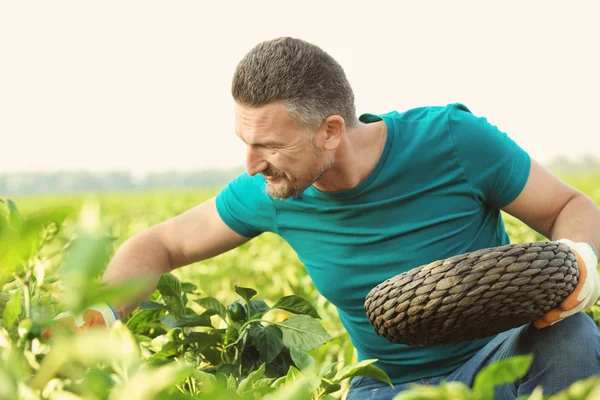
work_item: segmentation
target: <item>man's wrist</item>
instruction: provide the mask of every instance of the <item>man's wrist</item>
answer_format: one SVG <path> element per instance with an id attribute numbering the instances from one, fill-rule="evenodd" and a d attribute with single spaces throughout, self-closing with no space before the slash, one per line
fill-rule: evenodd
<path id="1" fill-rule="evenodd" d="M 113 314 L 116 320 L 120 320 L 122 319 L 115 308 L 109 303 L 107 302 L 104 303 L 109 307 Z"/>
<path id="2" fill-rule="evenodd" d="M 563 238 L 558 240 L 558 242 L 567 244 L 572 249 L 578 253 L 580 257 L 582 257 L 585 262 L 593 267 L 598 267 L 598 257 L 594 249 L 590 243 L 582 241 L 575 242 L 569 239 Z"/>
<path id="3" fill-rule="evenodd" d="M 121 320 L 122 321 L 126 316 L 128 314 L 125 308 L 126 307 L 113 307 L 113 306 L 109 304 L 109 306 L 113 312 L 117 320 Z"/>
<path id="4" fill-rule="evenodd" d="M 598 264 L 598 258 L 593 248 L 589 243 L 585 242 L 577 242 L 575 246 L 575 250 L 579 253 L 586 263 L 586 266 L 590 268 L 597 268 Z"/>
<path id="5" fill-rule="evenodd" d="M 591 251 L 596 259 L 597 261 L 598 259 L 598 254 L 595 250 L 590 243 L 586 242 L 579 242 L 583 245 L 584 245 L 588 246 Z M 597 262 L 596 264 L 598 264 Z"/>

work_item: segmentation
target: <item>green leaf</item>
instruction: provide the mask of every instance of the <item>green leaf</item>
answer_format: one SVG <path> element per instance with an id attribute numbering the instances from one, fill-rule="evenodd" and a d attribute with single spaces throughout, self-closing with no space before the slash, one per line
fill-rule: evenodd
<path id="1" fill-rule="evenodd" d="M 213 315 L 213 311 L 207 311 L 200 315 L 189 315 L 178 319 L 174 326 L 177 327 L 195 327 L 199 326 L 212 327 L 211 319 L 209 318 Z"/>
<path id="2" fill-rule="evenodd" d="M 257 319 L 262 317 L 269 309 L 269 307 L 264 301 L 260 300 L 251 300 L 249 301 L 250 307 L 250 311 L 249 315 L 251 319 Z"/>
<path id="3" fill-rule="evenodd" d="M 177 318 L 181 318 L 185 313 L 185 308 L 181 294 L 181 284 L 178 278 L 169 272 L 161 276 L 157 284 L 157 288 L 165 302 L 167 310 Z"/>
<path id="4" fill-rule="evenodd" d="M 10 280 L 14 272 L 22 268 L 23 260 L 28 260 L 39 250 L 41 242 L 41 237 L 40 233 L 47 225 L 54 224 L 60 226 L 71 210 L 66 211 L 65 208 L 54 207 L 52 210 L 42 210 L 32 214 L 28 214 L 24 220 L 16 226 L 0 223 L 0 282 L 4 283 Z"/>
<path id="5" fill-rule="evenodd" d="M 296 347 L 302 350 L 307 351 L 311 350 L 331 340 L 331 337 L 319 322 L 311 317 L 306 315 L 295 315 L 277 325 L 282 329 L 283 337 L 283 342 L 288 348 Z"/>
<path id="6" fill-rule="evenodd" d="M 224 337 L 225 339 L 225 343 L 230 343 L 236 341 L 239 337 L 239 333 L 238 329 L 234 326 L 230 326 L 226 329 Z"/>
<path id="7" fill-rule="evenodd" d="M 230 374 L 227 379 L 227 388 L 230 389 L 236 389 L 237 387 L 237 383 L 235 377 L 231 374 Z"/>
<path id="8" fill-rule="evenodd" d="M 273 378 L 263 378 L 257 380 L 252 384 L 252 388 L 244 392 L 242 399 L 247 400 L 262 399 L 265 394 L 273 392 L 277 389 L 271 386 L 274 380 Z"/>
<path id="9" fill-rule="evenodd" d="M 115 382 L 114 382 L 109 373 L 97 368 L 93 368 L 86 373 L 83 380 L 79 386 L 78 384 L 78 391 L 80 391 L 84 394 L 83 398 L 108 398 Z"/>
<path id="10" fill-rule="evenodd" d="M 31 352 L 27 351 L 19 351 L 13 345 L 7 349 L 2 351 L 2 356 L 0 359 L 0 366 L 3 361 L 7 364 L 6 372 L 13 378 L 15 382 L 22 382 L 31 378 L 33 371 L 27 359 L 31 360 L 31 359 L 36 357 Z"/>
<path id="11" fill-rule="evenodd" d="M 221 336 L 212 332 L 191 332 L 186 334 L 184 339 L 180 342 L 183 344 L 196 344 L 198 351 L 202 351 L 207 348 L 221 342 L 222 340 Z"/>
<path id="12" fill-rule="evenodd" d="M 262 359 L 269 365 L 279 354 L 283 347 L 282 336 L 283 336 L 281 331 L 276 325 L 271 325 L 264 327 L 258 323 L 255 323 L 250 326 L 249 332 L 258 351 Z"/>
<path id="13" fill-rule="evenodd" d="M 220 352 L 218 359 L 219 357 L 218 363 L 213 363 L 216 367 L 218 372 L 216 373 L 227 376 L 231 375 L 235 378 L 240 376 L 241 372 L 241 365 L 238 365 L 226 363 L 222 363 L 222 361 L 220 358 Z M 236 379 L 236 384 L 235 388 L 237 388 L 237 378 Z"/>
<path id="14" fill-rule="evenodd" d="M 567 399 L 597 399 L 600 392 L 600 375 L 596 375 L 574 382 L 567 388 L 552 396 L 552 400 Z"/>
<path id="15" fill-rule="evenodd" d="M 308 301 L 301 297 L 296 295 L 289 295 L 281 298 L 271 309 L 281 309 L 296 314 L 304 315 L 308 315 L 314 318 L 320 318 L 316 310 Z"/>
<path id="16" fill-rule="evenodd" d="M 226 320 L 226 313 L 227 315 L 226 309 L 223 304 L 219 302 L 216 298 L 212 297 L 202 298 L 203 299 L 193 300 L 199 305 L 207 310 L 214 311 L 216 315 L 219 315 L 222 319 Z"/>
<path id="17" fill-rule="evenodd" d="M 351 378 L 357 376 L 366 376 L 374 378 L 384 382 L 391 386 L 393 386 L 391 381 L 388 375 L 382 370 L 374 365 L 373 364 L 378 360 L 374 359 L 364 360 L 354 364 L 349 365 L 341 369 L 337 374 L 333 380 L 333 382 L 337 383 L 343 381 L 344 379 Z"/>
<path id="18" fill-rule="evenodd" d="M 11 297 L 12 296 L 10 293 L 0 292 L 0 310 L 3 310 L 6 305 L 8 301 Z"/>
<path id="19" fill-rule="evenodd" d="M 43 280 L 43 284 L 46 285 L 50 285 L 56 282 L 61 278 L 54 276 L 52 277 L 48 277 Z"/>
<path id="20" fill-rule="evenodd" d="M 537 386 L 528 398 L 528 400 L 544 400 L 543 391 L 542 387 L 541 386 Z M 584 398 L 582 397 L 572 397 L 575 398 Z"/>
<path id="21" fill-rule="evenodd" d="M 314 391 L 317 389 L 321 382 L 318 378 L 307 376 L 303 376 L 298 372 L 297 378 L 291 378 L 289 382 L 284 385 L 280 385 L 275 392 L 267 394 L 264 398 L 264 400 L 279 400 L 283 399 L 288 400 L 301 400 L 312 399 Z"/>
<path id="22" fill-rule="evenodd" d="M 162 315 L 159 319 L 159 321 L 170 329 L 172 329 L 176 327 L 177 319 L 173 314 L 164 314 L 166 315 Z"/>
<path id="23" fill-rule="evenodd" d="M 166 308 L 165 304 L 161 303 L 151 300 L 144 300 L 140 303 L 139 310 L 161 310 Z"/>
<path id="24" fill-rule="evenodd" d="M 189 293 L 194 293 L 197 288 L 197 286 L 191 283 L 187 282 L 183 282 L 181 285 L 182 288 L 182 292 Z"/>
<path id="25" fill-rule="evenodd" d="M 341 335 L 337 335 L 337 339 L 341 341 L 343 349 L 343 359 L 344 365 L 348 365 L 358 361 L 358 358 L 356 353 L 356 349 L 349 338 L 349 333 L 345 332 Z"/>
<path id="26" fill-rule="evenodd" d="M 147 332 L 147 329 L 152 327 L 154 325 L 160 325 L 160 321 L 156 322 L 159 311 L 155 310 L 143 310 L 135 312 L 127 321 L 126 324 L 129 329 L 133 332 Z"/>
<path id="27" fill-rule="evenodd" d="M 228 387 L 227 386 L 228 375 L 222 372 L 214 372 L 214 375 L 216 379 L 217 383 L 218 386 L 224 388 Z"/>
<path id="28" fill-rule="evenodd" d="M 109 288 L 99 282 L 100 274 L 106 266 L 111 255 L 113 247 L 113 240 L 112 236 L 104 234 L 95 226 L 95 222 L 89 221 L 99 218 L 95 213 L 91 213 L 84 209 L 82 226 L 77 232 L 77 237 L 70 245 L 65 257 L 60 273 L 64 283 L 65 290 L 60 299 L 63 308 L 78 314 L 93 304 L 105 301 L 110 304 L 115 305 L 126 303 L 130 299 L 136 297 L 146 289 L 150 283 L 148 277 L 137 277 L 128 282 L 124 282 Z"/>
<path id="29" fill-rule="evenodd" d="M 12 295 L 6 304 L 6 306 L 3 312 L 2 317 L 7 327 L 10 328 L 14 325 L 20 315 L 22 311 L 21 296 L 20 290 L 16 290 Z"/>
<path id="30" fill-rule="evenodd" d="M 64 264 L 61 269 L 60 274 L 68 287 L 78 288 L 86 287 L 93 280 L 97 279 L 106 266 L 110 258 L 113 242 L 111 238 L 99 232 L 92 231 L 92 232 L 83 231 L 79 232 L 78 236 L 71 244 L 66 254 Z"/>
<path id="31" fill-rule="evenodd" d="M 113 389 L 109 398 L 112 400 L 140 400 L 155 399 L 164 390 L 172 386 L 181 382 L 188 377 L 192 375 L 194 368 L 174 363 L 171 363 L 161 367 L 143 370 L 139 371 L 122 386 Z"/>
<path id="32" fill-rule="evenodd" d="M 84 366 L 94 366 L 100 363 L 113 363 L 126 371 L 130 368 L 136 368 L 140 361 L 140 348 L 127 328 L 122 324 L 114 324 L 108 337 L 105 331 L 91 329 L 80 335 L 57 335 L 49 352 L 43 359 L 37 372 L 28 383 L 35 390 L 42 390 L 49 381 L 57 377 L 63 364 L 68 363 L 74 364 L 80 363 Z M 69 373 L 68 369 L 64 372 Z"/>
<path id="33" fill-rule="evenodd" d="M 270 386 L 257 386 L 259 387 L 254 387 L 250 390 L 241 395 L 240 400 L 250 400 L 263 399 L 265 395 L 267 395 L 275 391 L 276 389 Z M 228 398 L 224 398 L 221 400 L 233 400 L 229 397 Z"/>
<path id="34" fill-rule="evenodd" d="M 292 366 L 290 366 L 290 367 L 287 374 L 286 375 L 285 384 L 288 385 L 292 384 L 295 381 L 303 376 L 303 374 L 296 368 Z"/>
<path id="35" fill-rule="evenodd" d="M 253 388 L 259 388 L 267 386 L 271 386 L 272 384 L 275 380 L 275 378 L 263 378 L 256 380 L 253 385 Z"/>
<path id="36" fill-rule="evenodd" d="M 156 353 L 151 356 L 148 360 L 150 361 L 154 361 L 166 359 L 169 359 L 178 355 L 178 352 L 175 346 L 174 347 L 172 343 L 167 343 L 167 345 L 162 349 Z"/>
<path id="37" fill-rule="evenodd" d="M 105 302 L 113 306 L 126 303 L 131 299 L 139 297 L 148 287 L 149 280 L 146 278 L 138 278 L 115 284 L 108 287 L 100 282 L 90 282 L 84 287 L 79 288 L 86 291 L 79 297 L 79 303 L 67 309 L 78 313 L 95 304 Z"/>
<path id="38" fill-rule="evenodd" d="M 315 365 L 315 361 L 313 357 L 307 353 L 295 347 L 290 347 L 290 353 L 291 357 L 297 367 L 301 370 L 312 369 Z"/>
<path id="39" fill-rule="evenodd" d="M 441 381 L 439 385 L 429 385 L 409 384 L 409 389 L 398 394 L 393 400 L 402 400 L 449 399 L 472 400 L 492 400 L 492 398 L 480 397 L 472 392 L 470 390 L 468 386 L 461 382 L 449 381 L 451 382 Z"/>
<path id="40" fill-rule="evenodd" d="M 485 367 L 476 375 L 473 386 L 473 391 L 477 392 L 483 396 L 491 398 L 493 394 L 494 387 L 506 384 L 511 383 L 524 376 L 530 368 L 533 361 L 533 355 L 518 355 L 495 362 Z"/>
<path id="41" fill-rule="evenodd" d="M 272 387 L 277 388 L 283 385 L 285 385 L 286 381 L 286 376 L 281 376 L 275 380 L 272 384 Z"/>
<path id="42" fill-rule="evenodd" d="M 237 391 L 238 394 L 243 394 L 251 389 L 252 389 L 254 382 L 258 381 L 264 377 L 265 369 L 266 364 L 264 362 L 258 369 L 252 372 L 245 378 L 240 382 Z"/>
<path id="43" fill-rule="evenodd" d="M 254 297 L 257 293 L 257 291 L 251 288 L 247 288 L 238 286 L 236 284 L 235 288 L 235 292 L 238 294 L 248 303 L 252 297 Z"/>
<path id="44" fill-rule="evenodd" d="M 198 386 L 200 386 L 200 390 L 205 391 L 211 391 L 216 388 L 218 384 L 215 375 L 196 369 L 194 369 L 193 374 L 194 379 L 198 382 Z"/>
<path id="45" fill-rule="evenodd" d="M 4 215 L 5 219 L 11 227 L 16 228 L 20 227 L 23 221 L 23 219 L 16 204 L 12 200 L 8 198 L 0 198 L 0 203 L 5 203 L 5 209 L 0 208 L 0 216 Z"/>
<path id="46" fill-rule="evenodd" d="M 326 386 L 324 392 L 325 394 L 332 393 L 339 391 L 341 389 L 341 385 L 338 383 L 333 383 L 335 384 L 327 385 Z"/>
<path id="47" fill-rule="evenodd" d="M 11 199 L 6 198 L 5 201 L 11 214 L 16 216 L 17 218 L 21 219 L 21 216 L 17 206 L 16 205 Z"/>
<path id="48" fill-rule="evenodd" d="M 322 368 L 318 374 L 318 376 L 327 379 L 331 379 L 336 375 L 337 371 L 336 365 L 340 364 L 343 361 L 339 360 L 341 361 L 336 361 L 329 364 L 323 367 Z"/>

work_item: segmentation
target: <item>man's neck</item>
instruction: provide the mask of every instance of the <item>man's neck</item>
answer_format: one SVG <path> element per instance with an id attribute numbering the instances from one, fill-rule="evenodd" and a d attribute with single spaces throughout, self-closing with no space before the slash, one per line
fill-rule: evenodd
<path id="1" fill-rule="evenodd" d="M 342 141 L 336 150 L 334 162 L 330 170 L 312 185 L 318 189 L 325 192 L 335 192 L 352 189 L 358 185 L 372 172 L 380 159 L 384 148 L 387 136 L 386 124 L 382 121 L 366 124 L 359 122 L 357 126 L 345 132 Z"/>

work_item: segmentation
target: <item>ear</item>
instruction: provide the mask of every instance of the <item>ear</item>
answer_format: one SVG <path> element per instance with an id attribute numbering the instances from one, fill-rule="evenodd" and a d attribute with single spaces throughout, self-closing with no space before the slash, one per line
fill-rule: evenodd
<path id="1" fill-rule="evenodd" d="M 345 131 L 345 124 L 344 120 L 341 116 L 337 115 L 333 115 L 328 117 L 324 120 L 323 127 L 325 134 L 324 146 L 325 150 L 331 151 L 338 147 Z"/>

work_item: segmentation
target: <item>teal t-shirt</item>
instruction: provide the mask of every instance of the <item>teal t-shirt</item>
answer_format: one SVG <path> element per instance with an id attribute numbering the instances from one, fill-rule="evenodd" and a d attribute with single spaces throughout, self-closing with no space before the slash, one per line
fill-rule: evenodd
<path id="1" fill-rule="evenodd" d="M 270 198 L 265 191 L 264 176 L 242 174 L 230 182 L 217 196 L 217 209 L 226 224 L 243 236 L 254 237 L 264 232 L 273 232 L 287 241 L 296 252 L 319 292 L 337 307 L 341 321 L 348 332 L 360 360 L 377 358 L 378 366 L 386 371 L 395 384 L 449 373 L 466 361 L 492 338 L 458 344 L 427 347 L 415 347 L 391 343 L 376 334 L 365 314 L 364 299 L 371 289 L 388 278 L 433 261 L 482 248 L 510 243 L 499 209 L 514 200 L 524 187 L 530 170 L 530 156 L 504 133 L 483 118 L 474 116 L 464 105 L 456 103 L 442 107 L 424 107 L 401 112 L 360 115 L 360 121 L 367 123 L 383 120 L 387 127 L 387 139 L 380 159 L 369 176 L 353 189 L 332 193 L 324 192 L 312 187 L 296 198 L 284 200 Z"/>

